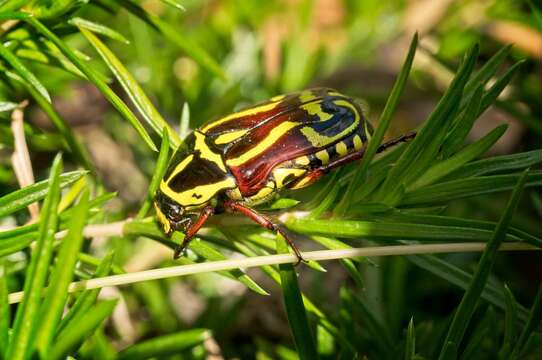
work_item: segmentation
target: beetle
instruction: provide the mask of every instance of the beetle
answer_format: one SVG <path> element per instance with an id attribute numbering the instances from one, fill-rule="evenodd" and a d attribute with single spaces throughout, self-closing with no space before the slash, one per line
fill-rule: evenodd
<path id="1" fill-rule="evenodd" d="M 207 123 L 192 132 L 180 146 L 172 157 L 155 196 L 154 204 L 158 219 L 167 235 L 179 230 L 185 234 L 182 244 L 175 249 L 174 259 L 178 257 L 211 215 L 227 211 L 245 215 L 260 225 L 283 236 L 301 261 L 301 253 L 281 226 L 266 216 L 254 210 L 254 206 L 268 201 L 283 189 L 299 189 L 312 184 L 332 169 L 362 158 L 368 141 L 373 133 L 373 128 L 365 118 L 360 104 L 353 99 L 329 88 L 318 88 L 274 97 L 268 101 Z M 416 135 L 412 132 L 383 144 L 379 147 L 378 152 L 398 143 L 409 140 Z"/>

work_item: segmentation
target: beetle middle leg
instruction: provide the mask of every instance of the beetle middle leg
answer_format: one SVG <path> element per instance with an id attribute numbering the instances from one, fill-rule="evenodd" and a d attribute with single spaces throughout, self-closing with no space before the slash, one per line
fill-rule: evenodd
<path id="1" fill-rule="evenodd" d="M 233 212 L 238 212 L 248 217 L 258 224 L 267 229 L 272 231 L 277 232 L 282 235 L 294 252 L 297 257 L 298 261 L 295 265 L 298 265 L 301 261 L 306 262 L 298 248 L 293 241 L 280 226 L 269 219 L 265 216 L 250 208 L 245 206 L 240 203 L 232 201 L 225 201 L 223 206 Z"/>
<path id="2" fill-rule="evenodd" d="M 185 236 L 182 243 L 175 248 L 174 255 L 174 259 L 179 259 L 180 255 L 187 247 L 189 243 L 203 225 L 208 219 L 208 218 L 214 214 L 214 208 L 210 206 L 206 206 L 202 211 L 196 221 L 189 226 L 185 232 Z"/>

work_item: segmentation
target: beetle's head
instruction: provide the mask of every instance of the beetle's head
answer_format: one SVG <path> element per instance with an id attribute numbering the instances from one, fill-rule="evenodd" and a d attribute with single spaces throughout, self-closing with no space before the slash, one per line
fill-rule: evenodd
<path id="1" fill-rule="evenodd" d="M 185 233 L 187 229 L 192 223 L 194 219 L 194 214 L 187 212 L 185 208 L 166 196 L 159 190 L 158 190 L 155 196 L 154 205 L 157 215 L 158 220 L 162 227 L 165 233 L 169 236 L 175 231 L 181 231 Z"/>

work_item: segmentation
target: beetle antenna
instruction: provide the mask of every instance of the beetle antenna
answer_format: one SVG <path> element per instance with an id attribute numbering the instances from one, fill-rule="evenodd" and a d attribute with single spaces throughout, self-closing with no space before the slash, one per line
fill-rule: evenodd
<path id="1" fill-rule="evenodd" d="M 389 148 L 401 143 L 409 141 L 414 138 L 415 138 L 416 134 L 417 133 L 413 131 L 408 133 L 407 133 L 380 145 L 378 149 L 377 148 L 377 153 L 383 152 Z"/>

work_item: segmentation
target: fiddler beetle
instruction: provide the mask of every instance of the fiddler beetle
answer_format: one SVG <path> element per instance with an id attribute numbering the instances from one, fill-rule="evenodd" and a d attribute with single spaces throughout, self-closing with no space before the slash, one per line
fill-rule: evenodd
<path id="1" fill-rule="evenodd" d="M 167 235 L 171 235 L 173 231 L 180 230 L 185 234 L 182 244 L 176 248 L 174 258 L 178 257 L 210 216 L 227 211 L 243 214 L 265 228 L 281 234 L 287 241 L 299 259 L 303 260 L 300 252 L 283 228 L 268 217 L 257 212 L 252 207 L 270 200 L 282 189 L 299 189 L 313 183 L 332 169 L 362 158 L 368 141 L 373 133 L 373 128 L 365 118 L 358 102 L 332 89 L 319 88 L 273 97 L 268 101 L 207 123 L 192 132 L 174 154 L 156 193 L 154 203 L 158 219 Z M 409 140 L 416 135 L 412 132 L 379 146 L 378 153 L 397 143 Z"/>

